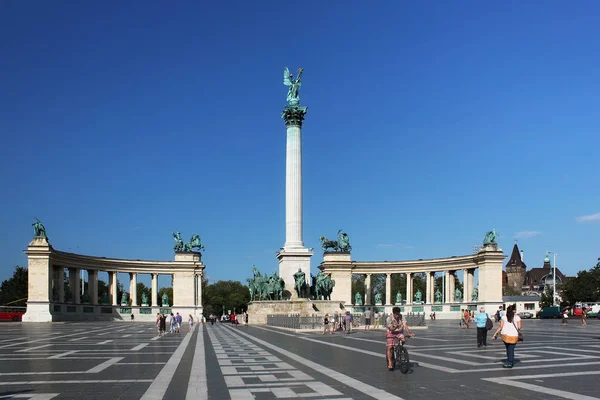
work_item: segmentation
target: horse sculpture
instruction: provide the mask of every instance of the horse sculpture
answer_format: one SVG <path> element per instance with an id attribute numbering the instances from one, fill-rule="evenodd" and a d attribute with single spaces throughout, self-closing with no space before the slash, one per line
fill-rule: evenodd
<path id="1" fill-rule="evenodd" d="M 328 249 L 332 249 L 332 251 L 337 252 L 350 252 L 352 248 L 349 242 L 349 238 L 347 234 L 341 230 L 339 230 L 337 236 L 339 240 L 328 240 L 325 236 L 321 236 L 320 239 L 322 246 L 323 251 L 328 251 Z"/>
<path id="2" fill-rule="evenodd" d="M 192 252 L 195 247 L 199 250 L 197 251 L 204 250 L 204 247 L 201 242 L 200 237 L 199 235 L 195 234 L 193 234 L 189 242 L 184 245 L 184 252 Z"/>

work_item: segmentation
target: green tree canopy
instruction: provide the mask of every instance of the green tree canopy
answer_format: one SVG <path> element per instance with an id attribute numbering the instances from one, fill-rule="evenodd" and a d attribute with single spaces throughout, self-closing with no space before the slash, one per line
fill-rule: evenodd
<path id="1" fill-rule="evenodd" d="M 18 306 L 24 306 L 26 303 L 28 295 L 28 271 L 26 267 L 16 266 L 12 277 L 2 282 L 0 286 L 0 305 L 4 305 L 8 304 Z"/>
<path id="2" fill-rule="evenodd" d="M 203 281 L 203 306 L 205 314 L 221 314 L 224 306 L 225 312 L 231 310 L 237 313 L 247 310 L 247 305 L 250 300 L 250 293 L 248 287 L 237 281 L 219 281 L 212 284 L 207 284 L 205 287 Z"/>
<path id="3" fill-rule="evenodd" d="M 573 305 L 578 302 L 600 302 L 600 258 L 596 266 L 586 271 L 579 271 L 576 277 L 568 280 L 561 285 L 561 293 L 564 303 Z"/>

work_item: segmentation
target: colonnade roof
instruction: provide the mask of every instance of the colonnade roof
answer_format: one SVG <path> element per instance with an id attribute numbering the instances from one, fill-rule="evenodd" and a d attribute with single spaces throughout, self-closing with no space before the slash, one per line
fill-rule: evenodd
<path id="1" fill-rule="evenodd" d="M 52 264 L 55 266 L 62 266 L 66 268 L 74 268 L 104 271 L 146 273 L 152 273 L 171 274 L 175 272 L 201 270 L 205 268 L 198 256 L 198 261 L 160 261 L 132 259 L 123 259 L 84 255 L 60 251 L 52 249 L 51 254 Z"/>
<path id="2" fill-rule="evenodd" d="M 351 268 L 352 272 L 358 274 L 362 273 L 367 274 L 382 273 L 407 273 L 430 272 L 439 272 L 478 268 L 485 261 L 492 259 L 503 259 L 506 257 L 499 248 L 497 251 L 486 251 L 464 256 L 454 256 L 443 258 L 426 259 L 395 261 L 370 261 L 330 262 L 324 261 L 328 269 L 344 269 Z"/>

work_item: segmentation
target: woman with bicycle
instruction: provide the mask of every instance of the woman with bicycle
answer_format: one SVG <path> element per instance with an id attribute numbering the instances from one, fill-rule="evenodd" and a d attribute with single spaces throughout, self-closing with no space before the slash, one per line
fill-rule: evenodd
<path id="1" fill-rule="evenodd" d="M 414 337 L 407 324 L 403 322 L 399 307 L 394 307 L 392 310 L 392 315 L 388 316 L 386 323 L 386 340 L 387 350 L 388 370 L 393 372 L 394 366 L 392 363 L 393 358 L 392 353 L 395 344 L 396 338 L 400 340 L 403 345 L 406 339 L 404 333 L 408 334 L 409 337 Z"/>

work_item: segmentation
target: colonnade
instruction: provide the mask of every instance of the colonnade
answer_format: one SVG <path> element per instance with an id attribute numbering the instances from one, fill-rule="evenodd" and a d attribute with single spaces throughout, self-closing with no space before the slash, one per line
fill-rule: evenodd
<path id="1" fill-rule="evenodd" d="M 169 308 L 184 315 L 198 315 L 202 313 L 202 277 L 205 266 L 201 261 L 201 254 L 197 252 L 175 252 L 175 261 L 151 261 L 104 258 L 63 252 L 53 249 L 46 238 L 36 237 L 29 245 L 25 252 L 28 257 L 28 295 L 27 310 L 23 317 L 23 321 L 55 321 L 84 319 L 88 320 L 101 319 L 125 319 L 137 312 L 136 318 L 154 318 L 153 314 L 160 311 L 158 291 L 158 275 L 172 275 L 173 296 L 170 300 Z M 148 305 L 138 304 L 137 293 L 138 274 L 150 274 L 152 279 L 151 294 Z M 129 293 L 128 305 L 122 305 L 117 293 L 119 272 L 129 274 L 129 288 L 123 290 Z M 108 272 L 108 298 L 102 299 L 98 291 L 99 273 Z M 82 302 L 82 286 L 81 275 L 82 271 L 87 271 L 87 298 Z M 65 290 L 65 269 L 69 271 L 69 286 L 71 290 L 71 298 L 66 301 Z"/>
<path id="2" fill-rule="evenodd" d="M 501 249 L 494 245 L 482 247 L 477 253 L 465 256 L 456 256 L 435 259 L 399 261 L 352 261 L 350 253 L 324 253 L 323 260 L 319 268 L 324 274 L 329 274 L 336 283 L 330 298 L 348 305 L 355 305 L 355 293 L 352 293 L 352 275 L 365 274 L 365 294 L 362 305 L 376 305 L 372 295 L 372 275 L 385 274 L 385 298 L 380 306 L 390 307 L 395 304 L 395 293 L 392 293 L 392 274 L 403 274 L 406 278 L 406 290 L 402 294 L 403 306 L 409 305 L 408 311 L 422 310 L 459 312 L 462 304 L 469 303 L 470 308 L 475 304 L 490 305 L 502 304 L 502 265 L 505 257 Z M 425 274 L 425 290 L 419 303 L 415 304 L 414 277 Z M 461 271 L 463 276 L 463 288 L 462 299 L 455 298 L 455 288 L 456 274 Z M 443 276 L 443 289 L 435 286 L 436 273 Z M 473 290 L 477 288 L 477 298 L 473 299 Z M 475 274 L 477 270 L 477 287 L 475 285 Z M 436 300 L 435 294 L 439 289 L 440 294 Z M 424 310 L 420 305 L 425 305 Z"/>
<path id="3" fill-rule="evenodd" d="M 402 304 L 411 304 L 415 303 L 414 297 L 415 293 L 414 284 L 414 278 L 419 275 L 425 275 L 426 279 L 425 286 L 425 292 L 419 304 L 465 303 L 470 303 L 477 302 L 479 298 L 473 299 L 474 279 L 474 275 L 477 268 L 462 268 L 463 278 L 463 292 L 460 300 L 455 298 L 456 290 L 455 284 L 456 274 L 459 270 L 448 270 L 442 272 L 444 281 L 443 288 L 435 288 L 435 271 L 431 271 L 420 273 L 416 272 L 398 273 L 406 277 L 406 292 L 402 294 L 403 298 Z M 365 288 L 364 305 L 375 305 L 372 286 L 372 273 L 364 273 L 365 277 Z M 396 305 L 394 293 L 392 293 L 392 277 L 393 273 L 385 273 L 386 278 L 385 287 L 385 301 L 382 305 Z M 441 298 L 438 302 L 435 297 L 436 290 L 440 290 Z M 353 276 L 362 273 L 353 271 Z M 351 299 L 352 303 L 355 304 L 355 299 Z"/>

